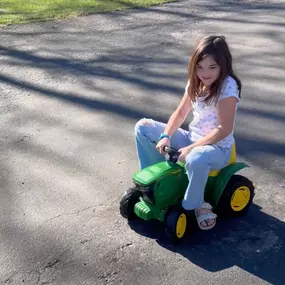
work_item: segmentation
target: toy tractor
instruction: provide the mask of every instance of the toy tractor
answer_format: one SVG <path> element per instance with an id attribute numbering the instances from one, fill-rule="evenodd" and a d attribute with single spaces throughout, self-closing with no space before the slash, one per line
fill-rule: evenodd
<path id="1" fill-rule="evenodd" d="M 146 221 L 156 219 L 165 223 L 166 234 L 173 241 L 180 241 L 185 234 L 187 225 L 187 216 L 181 205 L 182 200 L 188 184 L 188 178 L 183 164 L 176 161 L 180 154 L 176 149 L 166 147 L 165 150 L 170 159 L 145 168 L 134 174 L 132 178 L 134 186 L 125 192 L 120 203 L 120 212 L 123 217 L 129 220 L 140 218 Z M 254 187 L 251 181 L 243 176 L 234 174 L 238 171 L 249 166 L 241 162 L 236 162 L 236 152 L 235 145 L 233 145 L 229 162 L 227 166 L 220 170 L 213 170 L 209 174 L 204 196 L 204 200 L 213 206 L 213 211 L 220 217 L 233 217 L 243 215 L 248 209 L 252 202 L 254 194 Z"/>

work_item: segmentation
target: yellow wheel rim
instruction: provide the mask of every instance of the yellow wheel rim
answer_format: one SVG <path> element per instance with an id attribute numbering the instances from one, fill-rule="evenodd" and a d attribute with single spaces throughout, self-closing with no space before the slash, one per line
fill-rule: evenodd
<path id="1" fill-rule="evenodd" d="M 183 212 L 179 217 L 177 221 L 176 228 L 176 234 L 177 238 L 182 238 L 184 235 L 186 230 L 187 220 L 186 216 Z"/>
<path id="2" fill-rule="evenodd" d="M 250 200 L 251 192 L 250 194 L 250 189 L 246 186 L 242 186 L 238 188 L 234 191 L 234 192 L 231 199 L 231 206 L 232 210 L 237 212 L 242 210 L 246 207 Z"/>

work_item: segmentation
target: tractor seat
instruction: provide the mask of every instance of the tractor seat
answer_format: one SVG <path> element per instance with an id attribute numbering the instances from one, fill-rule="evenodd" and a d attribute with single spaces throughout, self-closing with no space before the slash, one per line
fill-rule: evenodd
<path id="1" fill-rule="evenodd" d="M 228 165 L 234 164 L 236 161 L 236 149 L 235 142 L 232 146 L 231 151 L 231 155 L 229 160 Z M 218 175 L 222 169 L 218 170 L 214 170 L 210 171 L 209 175 L 210 177 L 214 177 Z"/>

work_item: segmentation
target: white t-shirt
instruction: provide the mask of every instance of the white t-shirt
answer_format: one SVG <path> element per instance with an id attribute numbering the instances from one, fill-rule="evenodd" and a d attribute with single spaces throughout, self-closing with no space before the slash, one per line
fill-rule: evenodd
<path id="1" fill-rule="evenodd" d="M 191 141 L 195 142 L 208 134 L 214 129 L 219 126 L 218 125 L 217 106 L 216 106 L 214 101 L 209 105 L 203 102 L 203 97 L 198 97 L 192 105 L 193 115 L 193 119 L 189 126 L 189 137 Z M 224 81 L 218 100 L 219 101 L 226 98 L 231 97 L 235 97 L 239 103 L 239 99 L 240 101 L 238 87 L 236 81 L 232 77 L 228 76 Z M 234 142 L 233 132 L 225 138 L 216 143 L 215 145 L 225 148 L 230 148 Z M 184 91 L 188 91 L 189 81 Z M 238 108 L 238 102 L 237 105 Z"/>

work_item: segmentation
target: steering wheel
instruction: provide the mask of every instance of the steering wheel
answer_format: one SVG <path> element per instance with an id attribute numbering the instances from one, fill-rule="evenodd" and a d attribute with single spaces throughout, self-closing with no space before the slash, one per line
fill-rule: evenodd
<path id="1" fill-rule="evenodd" d="M 176 149 L 171 147 L 165 146 L 163 147 L 163 151 L 169 155 L 169 161 L 174 162 L 172 163 L 176 163 L 178 161 L 178 157 L 179 157 L 181 153 Z"/>

